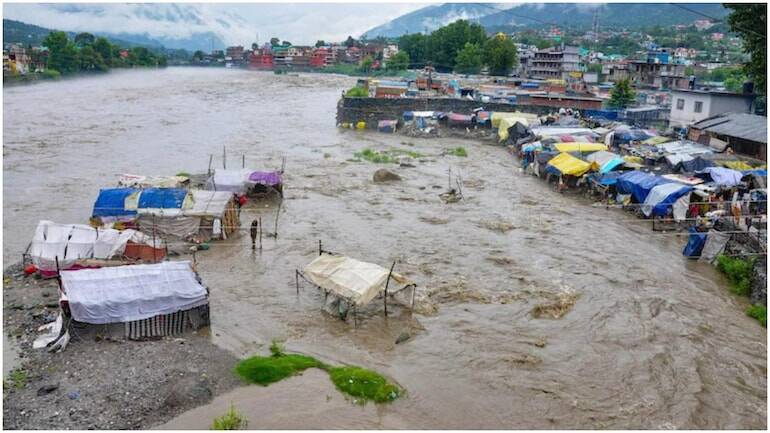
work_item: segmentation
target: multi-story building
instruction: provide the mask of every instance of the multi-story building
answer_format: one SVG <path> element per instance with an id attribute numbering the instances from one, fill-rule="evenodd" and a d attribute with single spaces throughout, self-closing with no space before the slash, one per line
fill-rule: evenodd
<path id="1" fill-rule="evenodd" d="M 568 77 L 570 73 L 580 71 L 580 60 L 578 47 L 565 46 L 558 48 L 549 48 L 535 51 L 530 63 L 528 70 L 528 74 L 533 78 L 543 79 L 556 78 L 560 79 Z"/>
<path id="2" fill-rule="evenodd" d="M 671 126 L 678 127 L 684 127 L 707 118 L 729 112 L 742 113 L 750 113 L 756 95 L 749 91 L 742 93 L 736 93 L 710 90 L 690 89 L 678 89 L 672 91 L 671 98 L 672 98 L 669 119 Z"/>

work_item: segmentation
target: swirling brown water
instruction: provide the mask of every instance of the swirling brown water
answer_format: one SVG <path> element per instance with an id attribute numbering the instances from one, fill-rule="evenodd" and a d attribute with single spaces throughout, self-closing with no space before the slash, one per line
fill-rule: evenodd
<path id="1" fill-rule="evenodd" d="M 537 179 L 520 174 L 515 161 L 501 148 L 453 139 L 418 140 L 394 135 L 337 130 L 333 122 L 339 92 L 355 83 L 353 78 L 318 75 L 286 76 L 242 71 L 171 68 L 159 71 L 129 71 L 99 77 L 4 89 L 4 255 L 6 263 L 17 262 L 39 219 L 85 223 L 99 187 L 115 183 L 117 173 L 162 174 L 205 171 L 210 153 L 219 167 L 224 144 L 232 166 L 238 166 L 243 153 L 250 167 L 277 168 L 286 157 L 286 199 L 281 210 L 278 239 L 265 239 L 262 254 L 251 252 L 247 235 L 228 240 L 198 255 L 201 275 L 212 291 L 212 339 L 240 356 L 264 351 L 271 338 L 285 339 L 288 349 L 310 353 L 332 362 L 363 365 L 384 372 L 408 389 L 408 397 L 387 406 L 364 408 L 342 401 L 331 385 L 314 373 L 293 379 L 278 388 L 244 388 L 171 422 L 170 427 L 206 427 L 224 401 L 233 400 L 251 421 L 250 427 L 346 428 L 592 428 L 766 428 L 766 330 L 742 313 L 746 303 L 728 293 L 725 280 L 708 266 L 681 257 L 682 238 L 655 234 L 641 220 L 557 193 Z M 431 292 L 437 313 L 412 317 L 398 311 L 385 320 L 378 305 L 365 313 L 358 329 L 320 313 L 321 297 L 310 287 L 295 295 L 294 270 L 313 258 L 319 238 L 332 250 L 384 265 L 399 258 L 398 268 Z M 373 163 L 346 161 L 364 147 L 409 149 L 428 156 L 414 168 L 390 167 L 405 178 L 400 184 L 372 184 Z M 574 307 L 560 320 L 534 318 L 531 310 L 566 290 L 578 295 Z M 447 168 L 463 173 L 465 201 L 446 205 L 436 196 L 447 184 Z M 244 208 L 244 227 L 258 213 L 271 224 L 276 207 Z M 441 149 L 465 146 L 469 157 L 440 156 Z M 393 344 L 404 329 L 425 328 L 406 343 Z M 495 230 L 495 222 L 508 222 L 510 230 Z"/>

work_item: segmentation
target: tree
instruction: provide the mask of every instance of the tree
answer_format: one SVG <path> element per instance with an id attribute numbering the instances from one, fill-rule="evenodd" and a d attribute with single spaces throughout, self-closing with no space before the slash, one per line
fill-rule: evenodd
<path id="1" fill-rule="evenodd" d="M 100 37 L 95 40 L 93 44 L 93 48 L 101 57 L 106 65 L 108 66 L 112 65 L 113 57 L 113 46 L 105 37 Z"/>
<path id="2" fill-rule="evenodd" d="M 636 96 L 634 91 L 630 84 L 630 82 L 628 79 L 617 81 L 610 92 L 610 99 L 607 103 L 609 107 L 617 109 L 623 109 L 634 103 L 636 99 Z"/>
<path id="3" fill-rule="evenodd" d="M 43 41 L 44 46 L 48 47 L 49 53 L 49 59 L 47 67 L 55 70 L 63 74 L 76 72 L 78 68 L 77 50 L 74 44 L 67 37 L 66 33 L 59 31 L 54 31 L 49 33 Z"/>
<path id="4" fill-rule="evenodd" d="M 400 51 L 393 55 L 388 59 L 387 64 L 387 69 L 394 70 L 404 70 L 408 69 L 410 59 L 406 52 Z"/>
<path id="5" fill-rule="evenodd" d="M 478 43 L 466 43 L 464 47 L 459 51 L 456 57 L 455 68 L 455 72 L 462 74 L 477 74 L 480 72 L 483 62 L 483 52 Z"/>
<path id="6" fill-rule="evenodd" d="M 344 44 L 347 48 L 350 48 L 357 45 L 357 41 L 349 35 Z"/>
<path id="7" fill-rule="evenodd" d="M 270 44 L 271 46 L 275 46 L 279 45 L 280 41 L 280 39 L 276 37 L 272 37 L 270 40 Z"/>
<path id="8" fill-rule="evenodd" d="M 599 63 L 592 63 L 587 66 L 587 71 L 593 73 L 601 74 L 602 72 L 602 65 Z"/>
<path id="9" fill-rule="evenodd" d="M 286 40 L 282 41 L 282 46 L 290 46 L 293 44 L 289 41 Z"/>
<path id="10" fill-rule="evenodd" d="M 766 94 L 767 36 L 767 4 L 763 3 L 747 4 L 724 4 L 727 8 L 733 10 L 728 17 L 728 21 L 731 31 L 739 35 L 743 41 L 743 50 L 750 55 L 750 59 L 744 66 L 745 73 L 754 80 L 757 91 L 762 94 Z"/>
<path id="11" fill-rule="evenodd" d="M 259 47 L 257 43 L 255 42 L 251 44 L 252 51 L 255 51 L 259 49 Z"/>
<path id="12" fill-rule="evenodd" d="M 104 62 L 100 54 L 94 50 L 93 46 L 87 45 L 80 49 L 77 55 L 79 67 L 80 71 L 106 71 L 108 68 Z"/>
<path id="13" fill-rule="evenodd" d="M 407 53 L 410 60 L 410 64 L 423 66 L 429 59 L 427 53 L 427 46 L 428 36 L 418 33 L 401 36 L 398 41 L 399 50 Z"/>
<path id="14" fill-rule="evenodd" d="M 488 40 L 484 46 L 484 55 L 485 63 L 488 65 L 490 74 L 493 75 L 507 76 L 511 71 L 512 67 L 517 64 L 517 52 L 516 47 L 512 40 L 502 33 L 499 33 Z"/>
<path id="15" fill-rule="evenodd" d="M 366 56 L 361 62 L 360 66 L 360 70 L 363 72 L 368 73 L 371 71 L 372 66 L 374 62 L 373 58 L 370 56 Z"/>
<path id="16" fill-rule="evenodd" d="M 317 40 L 316 44 L 315 42 L 315 47 L 318 48 L 326 45 L 325 41 L 321 40 Z"/>
<path id="17" fill-rule="evenodd" d="M 192 58 L 193 61 L 202 61 L 205 55 L 203 51 L 199 50 L 198 50 L 194 52 Z"/>
<path id="18" fill-rule="evenodd" d="M 476 43 L 483 46 L 487 39 L 486 32 L 481 25 L 464 20 L 458 20 L 450 24 L 438 29 L 431 34 L 428 40 L 428 52 L 430 55 L 429 60 L 433 61 L 437 70 L 450 71 L 454 68 L 457 54 L 467 43 Z"/>
<path id="19" fill-rule="evenodd" d="M 82 32 L 84 33 L 79 33 L 75 36 L 74 41 L 75 45 L 81 48 L 86 46 L 91 45 L 95 42 L 95 37 L 92 33 Z"/>

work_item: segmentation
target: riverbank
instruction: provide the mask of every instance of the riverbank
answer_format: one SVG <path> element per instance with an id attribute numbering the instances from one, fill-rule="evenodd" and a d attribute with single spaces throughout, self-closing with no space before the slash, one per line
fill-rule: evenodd
<path id="1" fill-rule="evenodd" d="M 36 329 L 53 318 L 58 310 L 58 289 L 55 280 L 41 280 L 24 274 L 18 265 L 7 268 L 4 272 L 3 296 L 4 330 L 19 351 L 19 363 L 5 379 L 3 390 L 3 428 L 28 430 L 47 429 L 146 429 L 166 422 L 180 414 L 238 386 L 242 382 L 231 373 L 237 359 L 229 352 L 214 345 L 205 333 L 189 333 L 178 337 L 139 342 L 103 335 L 97 326 L 81 329 L 73 328 L 71 341 L 64 352 L 50 353 L 43 349 L 32 349 L 32 343 L 37 336 Z"/>

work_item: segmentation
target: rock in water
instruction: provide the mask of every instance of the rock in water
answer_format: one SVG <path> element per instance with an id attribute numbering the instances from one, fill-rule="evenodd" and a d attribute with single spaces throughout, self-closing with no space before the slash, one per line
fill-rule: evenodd
<path id="1" fill-rule="evenodd" d="M 383 182 L 400 181 L 402 177 L 386 169 L 378 169 L 373 176 L 373 182 Z"/>
<path id="2" fill-rule="evenodd" d="M 397 338 L 395 342 L 395 344 L 400 344 L 409 340 L 410 338 L 411 340 L 411 335 L 409 332 L 405 331 L 406 332 L 402 332 Z"/>
<path id="3" fill-rule="evenodd" d="M 42 396 L 50 393 L 58 389 L 59 385 L 57 384 L 49 384 L 41 387 L 37 390 L 37 394 L 38 396 Z"/>

